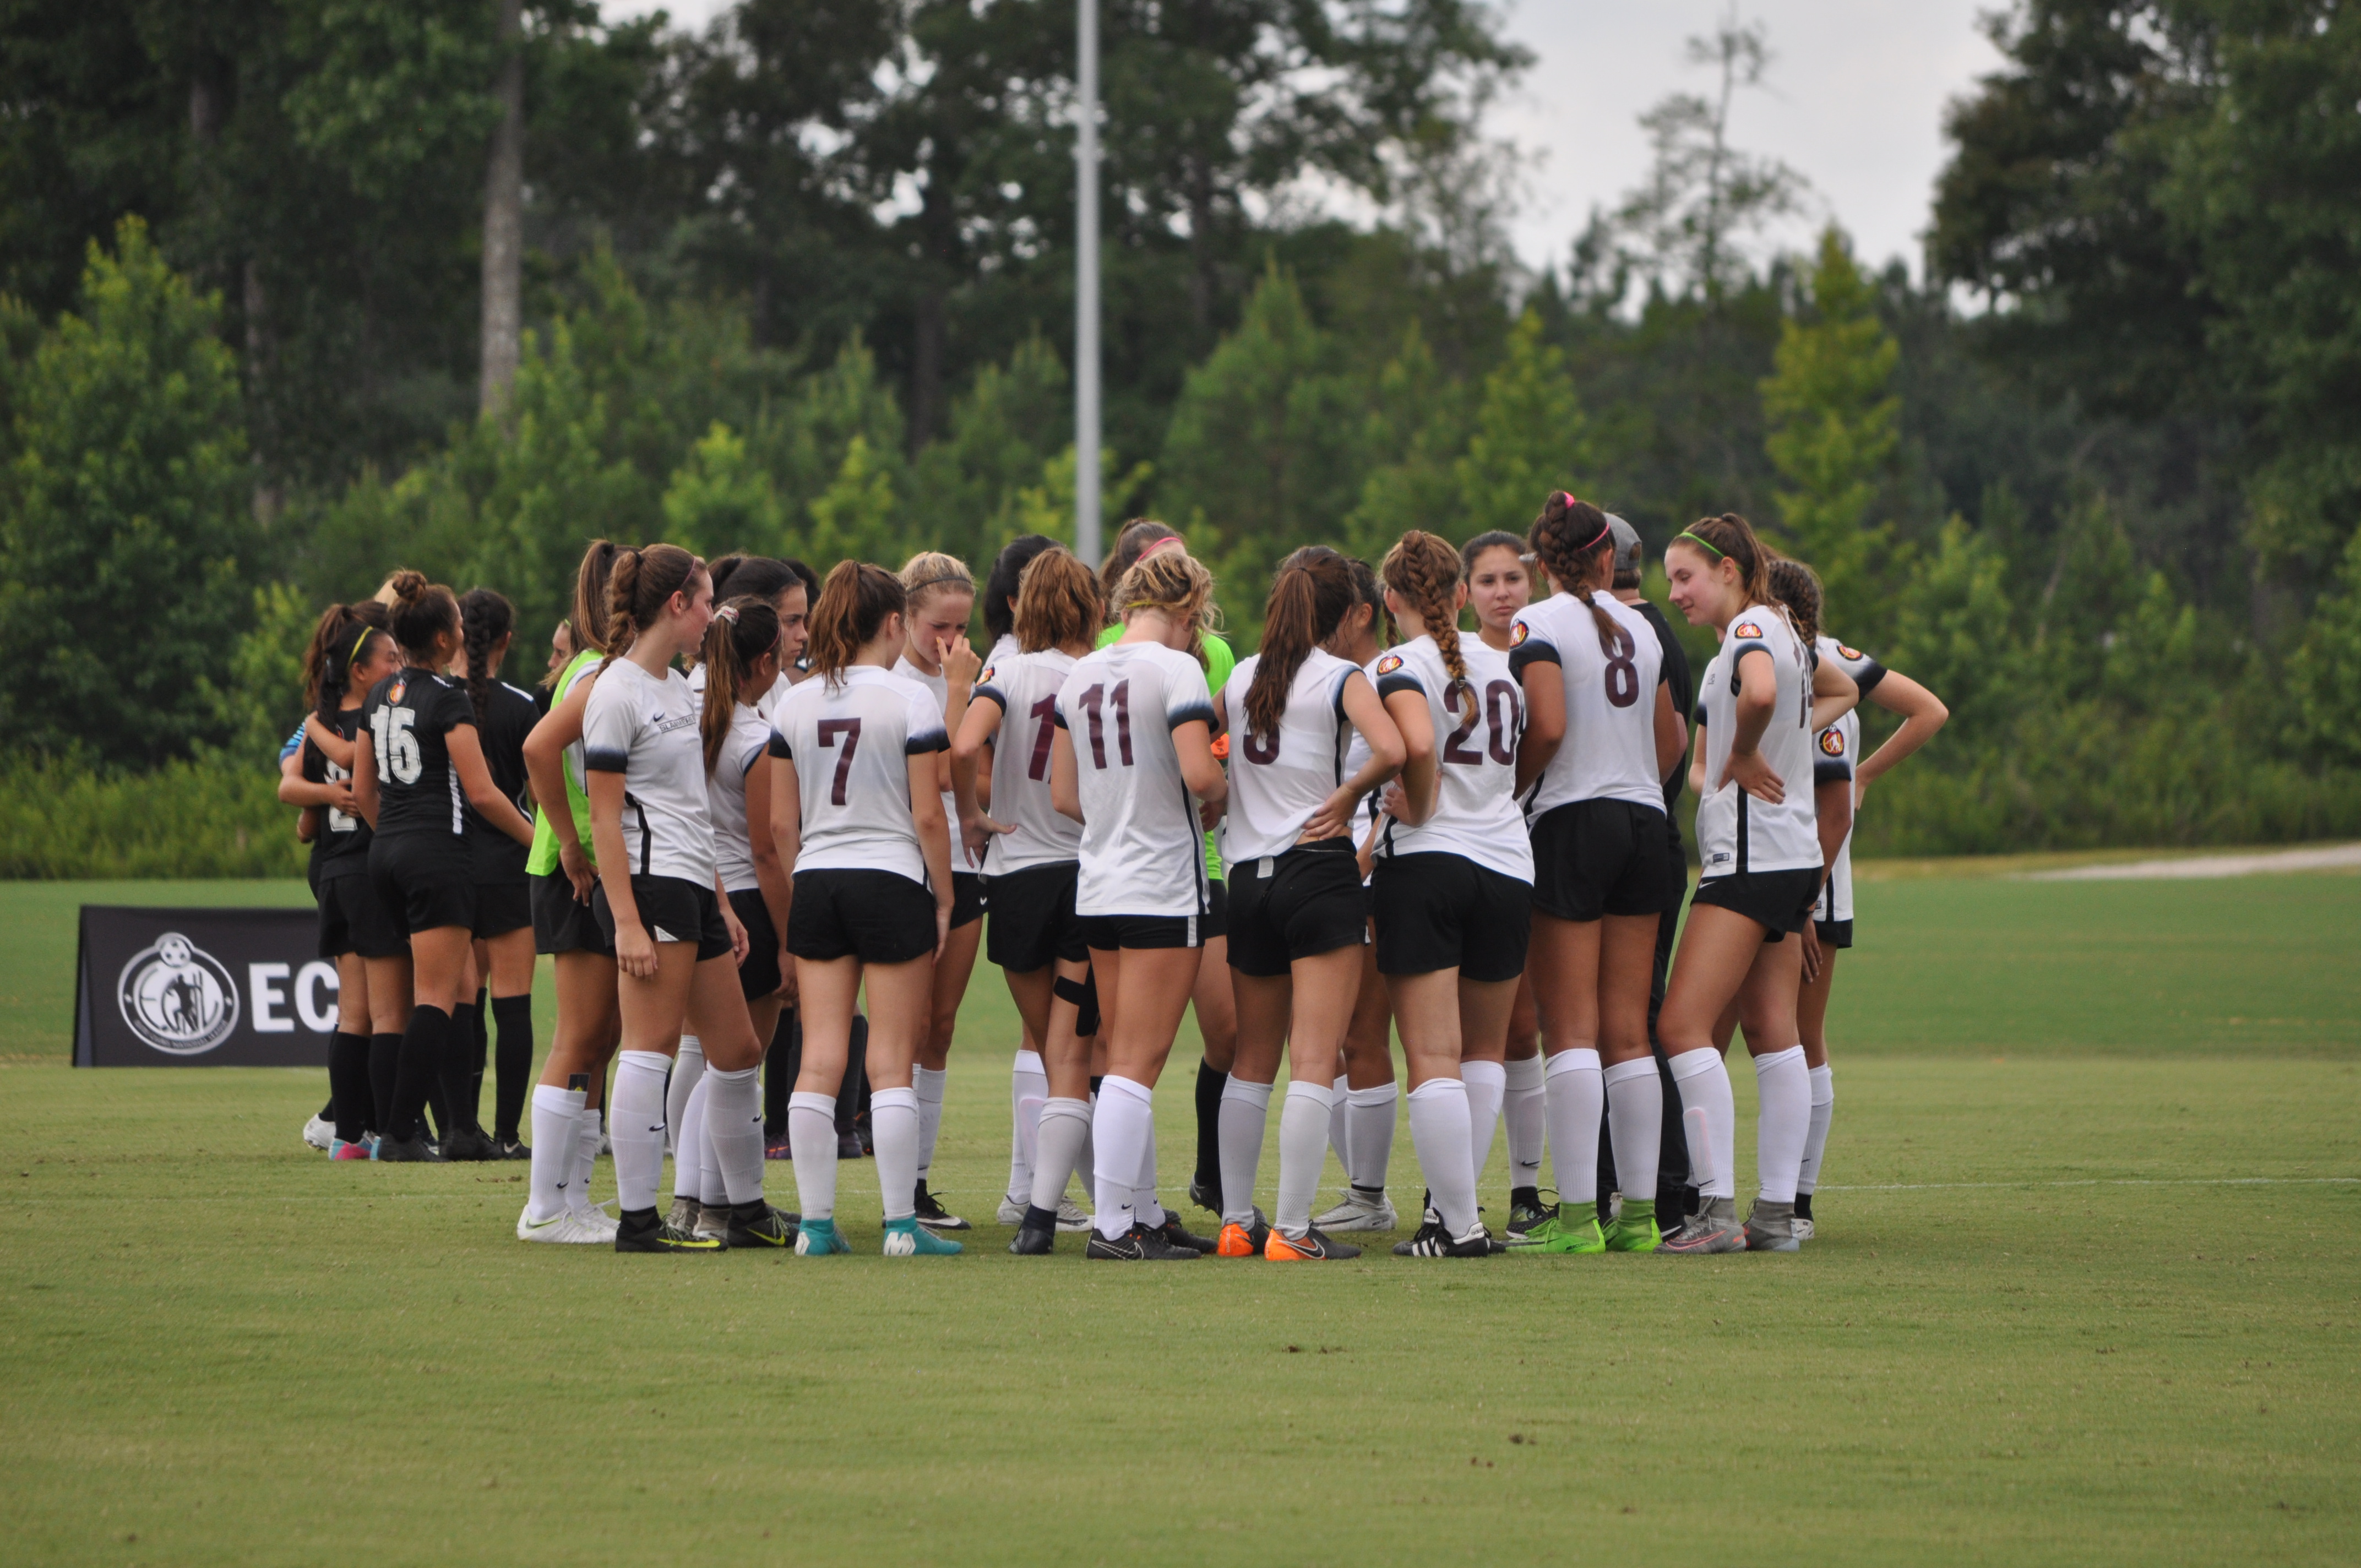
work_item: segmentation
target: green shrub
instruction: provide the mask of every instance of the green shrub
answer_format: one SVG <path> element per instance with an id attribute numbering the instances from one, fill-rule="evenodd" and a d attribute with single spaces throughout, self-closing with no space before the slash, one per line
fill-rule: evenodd
<path id="1" fill-rule="evenodd" d="M 261 878 L 302 875 L 309 850 L 294 838 L 295 812 L 276 801 L 277 766 L 212 761 L 173 763 L 145 774 L 104 774 L 64 762 L 26 762 L 0 769 L 0 879 L 162 878 Z"/>

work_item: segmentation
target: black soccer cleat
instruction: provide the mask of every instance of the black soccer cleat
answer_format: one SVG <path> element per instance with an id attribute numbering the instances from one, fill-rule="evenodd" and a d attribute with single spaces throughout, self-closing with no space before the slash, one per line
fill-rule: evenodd
<path id="1" fill-rule="evenodd" d="M 1223 1209 L 1218 1181 L 1200 1175 L 1192 1179 L 1188 1193 L 1189 1201 L 1196 1206 L 1220 1216 Z"/>
<path id="2" fill-rule="evenodd" d="M 701 1237 L 665 1223 L 653 1209 L 636 1212 L 625 1212 L 620 1217 L 615 1237 L 615 1251 L 621 1253 L 720 1254 L 728 1248 L 721 1237 Z"/>
<path id="3" fill-rule="evenodd" d="M 479 1130 L 459 1129 L 455 1131 L 445 1140 L 442 1149 L 443 1158 L 452 1162 L 486 1162 L 499 1159 L 500 1156 L 497 1146 L 489 1136 Z"/>
<path id="4" fill-rule="evenodd" d="M 1438 1220 L 1429 1219 L 1409 1241 L 1397 1244 L 1393 1250 L 1397 1255 L 1418 1257 L 1479 1257 L 1491 1255 L 1500 1249 L 1479 1222 L 1467 1234 L 1454 1238 Z"/>
<path id="5" fill-rule="evenodd" d="M 380 1136 L 373 1158 L 381 1161 L 420 1163 L 441 1163 L 443 1157 L 422 1137 L 414 1136 L 407 1141 Z"/>
<path id="6" fill-rule="evenodd" d="M 916 1185 L 914 1196 L 914 1212 L 917 1223 L 936 1232 L 957 1232 L 972 1229 L 970 1222 L 949 1212 L 929 1190 L 925 1180 L 921 1179 Z"/>
<path id="7" fill-rule="evenodd" d="M 531 1161 L 531 1148 L 515 1138 L 498 1140 L 497 1158 L 503 1161 Z"/>
<path id="8" fill-rule="evenodd" d="M 1521 1187 L 1511 1190 L 1507 1230 L 1512 1235 L 1521 1235 L 1555 1214 L 1556 1211 L 1554 1204 L 1544 1206 L 1537 1187 Z"/>
<path id="9" fill-rule="evenodd" d="M 1174 1246 L 1159 1234 L 1136 1223 L 1124 1235 L 1110 1240 L 1093 1228 L 1085 1255 L 1088 1259 L 1120 1261 L 1164 1261 L 1194 1260 L 1203 1255 L 1193 1249 Z"/>
<path id="10" fill-rule="evenodd" d="M 1028 1223 L 1020 1226 L 1007 1249 L 1012 1255 L 1023 1256 L 1052 1255 L 1055 1250 L 1056 1230 L 1054 1224 L 1040 1227 Z"/>
<path id="11" fill-rule="evenodd" d="M 759 1200 L 751 1204 L 732 1206 L 724 1239 L 728 1248 L 792 1250 L 798 1234 L 799 1215 L 779 1210 Z"/>
<path id="12" fill-rule="evenodd" d="M 1187 1249 L 1201 1255 L 1212 1254 L 1218 1245 L 1213 1239 L 1194 1234 L 1187 1231 L 1177 1213 L 1166 1209 L 1164 1220 L 1160 1224 L 1150 1229 L 1170 1245 Z"/>

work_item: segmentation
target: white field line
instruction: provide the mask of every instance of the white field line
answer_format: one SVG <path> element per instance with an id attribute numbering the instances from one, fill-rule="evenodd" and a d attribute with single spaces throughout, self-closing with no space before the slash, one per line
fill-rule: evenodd
<path id="1" fill-rule="evenodd" d="M 1908 1190 L 2079 1188 L 2114 1186 L 2141 1187 L 2361 1184 L 2361 1176 L 2333 1176 L 2308 1178 L 2263 1178 L 2113 1179 L 1875 1184 L 1824 1184 L 1817 1191 L 1894 1191 Z"/>
<path id="2" fill-rule="evenodd" d="M 2361 843 L 2334 847 L 2156 860 L 2019 873 L 2019 880 L 2071 881 L 2221 878 L 2268 872 L 2323 870 L 2361 869 Z"/>

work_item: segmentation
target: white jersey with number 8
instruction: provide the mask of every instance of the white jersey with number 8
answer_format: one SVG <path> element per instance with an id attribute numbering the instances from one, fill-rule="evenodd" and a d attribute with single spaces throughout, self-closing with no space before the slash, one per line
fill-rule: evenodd
<path id="1" fill-rule="evenodd" d="M 1053 649 L 1030 653 L 1010 652 L 982 672 L 972 700 L 994 704 L 1000 713 L 992 767 L 989 816 L 1015 831 L 992 838 L 983 870 L 988 875 L 1000 875 L 1039 865 L 1079 861 L 1082 828 L 1054 809 L 1050 776 L 1057 693 L 1078 662 L 1073 655 Z"/>
<path id="2" fill-rule="evenodd" d="M 847 667 L 837 678 L 813 678 L 796 685 L 778 706 L 770 743 L 773 758 L 793 762 L 800 795 L 800 839 L 795 870 L 856 869 L 891 871 L 927 886 L 928 877 L 913 818 L 907 757 L 943 751 L 949 746 L 940 703 L 922 684 L 875 666 Z"/>
<path id="3" fill-rule="evenodd" d="M 1082 916 L 1191 916 L 1204 914 L 1208 901 L 1197 810 L 1172 747 L 1171 729 L 1192 719 L 1211 725 L 1213 711 L 1203 671 L 1193 657 L 1156 642 L 1113 643 L 1076 661 L 1057 694 L 1052 718 L 1071 742 L 1083 817 L 1076 910 Z"/>
<path id="4" fill-rule="evenodd" d="M 1558 806 L 1595 799 L 1619 799 L 1663 812 L 1664 787 L 1656 768 L 1654 726 L 1663 651 L 1654 630 L 1639 611 L 1601 592 L 1593 598 L 1617 627 L 1612 653 L 1602 646 L 1599 630 L 1588 606 L 1572 594 L 1559 593 L 1520 612 L 1511 627 L 1510 663 L 1520 674 L 1536 661 L 1560 664 L 1567 725 L 1561 743 L 1543 773 L 1531 809 L 1535 817 Z"/>
<path id="5" fill-rule="evenodd" d="M 1277 734 L 1254 736 L 1246 716 L 1246 699 L 1262 655 L 1241 660 L 1224 688 L 1224 702 L 1232 745 L 1230 761 L 1231 799 L 1222 848 L 1233 878 L 1239 864 L 1294 849 L 1308 821 L 1346 778 L 1345 760 L 1354 731 L 1343 710 L 1343 687 L 1358 666 L 1315 647 L 1308 652 L 1289 686 Z"/>

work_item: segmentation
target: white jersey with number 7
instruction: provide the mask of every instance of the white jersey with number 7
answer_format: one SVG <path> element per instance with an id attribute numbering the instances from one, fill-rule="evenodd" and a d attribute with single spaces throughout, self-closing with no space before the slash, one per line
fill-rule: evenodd
<path id="1" fill-rule="evenodd" d="M 796 871 L 836 869 L 884 870 L 927 885 L 928 876 L 912 815 L 907 757 L 948 749 L 942 709 L 935 696 L 919 683 L 873 665 L 850 666 L 834 678 L 813 678 L 796 685 L 780 704 L 774 719 L 771 755 L 790 761 L 796 770 L 801 816 Z"/>

